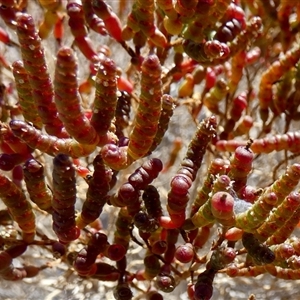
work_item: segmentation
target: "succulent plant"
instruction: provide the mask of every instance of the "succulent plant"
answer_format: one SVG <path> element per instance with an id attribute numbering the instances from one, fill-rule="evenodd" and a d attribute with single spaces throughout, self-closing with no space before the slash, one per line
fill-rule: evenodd
<path id="1" fill-rule="evenodd" d="M 300 5 L 281 0 L 267 1 L 229 0 L 135 0 L 131 1 L 77 0 L 1 0 L 0 5 L 0 224 L 0 278 L 7 281 L 22 281 L 28 277 L 45 278 L 51 273 L 56 276 L 54 265 L 64 272 L 65 285 L 69 280 L 67 276 L 98 286 L 100 299 L 169 299 L 180 292 L 190 299 L 216 299 L 220 278 L 267 276 L 285 280 L 300 280 L 300 240 L 296 232 L 300 220 L 299 195 L 300 166 L 298 160 L 300 149 L 299 112 L 300 49 L 299 45 Z M 253 299 L 255 292 L 249 287 L 249 294 L 244 296 Z M 185 284 L 186 290 L 179 290 Z"/>

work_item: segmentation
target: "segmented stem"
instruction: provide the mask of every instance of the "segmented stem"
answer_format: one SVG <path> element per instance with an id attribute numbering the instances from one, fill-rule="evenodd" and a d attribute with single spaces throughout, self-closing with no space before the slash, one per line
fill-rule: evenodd
<path id="1" fill-rule="evenodd" d="M 292 193 L 288 195 L 280 205 L 272 212 L 268 218 L 257 230 L 256 236 L 261 242 L 265 241 L 279 229 L 283 226 L 288 219 L 291 218 L 292 214 L 297 210 L 300 205 L 300 194 L 296 192 L 292 192 Z"/>
<path id="2" fill-rule="evenodd" d="M 174 99 L 169 95 L 165 94 L 162 97 L 162 109 L 160 117 L 158 122 L 158 126 L 157 131 L 152 144 L 149 150 L 148 154 L 152 153 L 157 147 L 161 142 L 168 128 L 170 120 L 173 114 L 173 111 L 175 107 L 174 103 Z"/>
<path id="3" fill-rule="evenodd" d="M 154 141 L 158 128 L 162 105 L 162 93 L 161 70 L 161 66 L 158 58 L 154 53 L 145 58 L 142 65 L 141 82 L 141 89 L 140 100 L 136 116 L 134 122 L 134 127 L 130 133 L 127 153 L 132 159 L 136 160 L 145 156 L 148 152 Z"/>
<path id="4" fill-rule="evenodd" d="M 41 163 L 34 159 L 30 159 L 25 162 L 23 169 L 24 173 L 24 178 L 26 185 L 27 190 L 30 196 L 30 199 L 41 209 L 48 212 L 52 212 L 52 193 L 50 189 L 47 185 L 45 181 L 44 167 Z"/>
<path id="5" fill-rule="evenodd" d="M 67 155 L 63 154 L 58 154 L 53 160 L 53 170 L 52 174 L 53 180 L 53 193 L 52 206 L 54 211 L 52 215 L 53 221 L 53 230 L 57 235 L 60 241 L 64 243 L 68 243 L 78 238 L 80 234 L 80 231 L 76 225 L 75 218 L 76 187 L 75 169 L 73 165 L 72 161 Z"/>
<path id="6" fill-rule="evenodd" d="M 228 167 L 228 162 L 222 159 L 218 158 L 215 158 L 211 163 L 208 170 L 208 174 L 201 188 L 197 191 L 197 195 L 192 205 L 191 214 L 191 218 L 198 210 L 208 199 L 213 186 L 213 183 L 217 175 L 224 175 Z"/>
<path id="7" fill-rule="evenodd" d="M 43 125 L 42 120 L 38 114 L 37 106 L 33 99 L 32 90 L 30 87 L 30 84 L 27 72 L 22 61 L 18 60 L 12 64 L 14 78 L 15 78 L 16 87 L 18 94 L 19 98 L 19 102 L 21 107 L 24 118 L 27 122 L 31 122 L 35 126 L 40 129 Z"/>
<path id="8" fill-rule="evenodd" d="M 189 145 L 187 150 L 186 155 L 181 164 L 181 168 L 177 172 L 177 173 L 173 178 L 170 184 L 171 185 L 171 189 L 168 194 L 167 208 L 174 225 L 180 227 L 183 223 L 185 219 L 185 211 L 187 203 L 189 199 L 188 192 L 193 182 L 200 167 L 208 145 L 212 137 L 214 136 L 216 128 L 216 116 L 211 116 L 202 121 L 199 126 L 192 140 Z"/>
<path id="9" fill-rule="evenodd" d="M 0 196 L 2 200 L 7 207 L 12 217 L 18 224 L 22 231 L 23 240 L 28 243 L 32 242 L 34 238 L 36 229 L 35 218 L 31 205 L 27 199 L 25 195 L 13 182 L 4 175 L 0 174 Z"/>
<path id="10" fill-rule="evenodd" d="M 211 202 L 211 198 L 215 193 L 220 192 L 227 192 L 229 191 L 231 187 L 231 183 L 230 178 L 226 175 L 222 175 L 218 177 L 217 177 L 213 184 L 212 189 L 210 195 L 208 199 L 190 219 L 193 225 L 196 227 L 200 228 L 216 221 L 216 219 L 212 211 Z"/>
<path id="11" fill-rule="evenodd" d="M 104 58 L 104 59 L 100 61 L 95 81 L 96 92 L 93 107 L 93 112 L 91 120 L 91 124 L 95 129 L 100 138 L 99 145 L 100 147 L 108 143 L 114 142 L 115 143 L 117 139 L 108 131 L 111 131 L 112 121 L 115 115 L 116 108 L 117 104 L 117 70 L 114 61 L 108 58 Z"/>
<path id="12" fill-rule="evenodd" d="M 77 141 L 83 144 L 96 145 L 99 139 L 95 130 L 81 108 L 81 102 L 78 90 L 77 67 L 77 62 L 73 50 L 68 47 L 63 47 L 58 51 L 56 64 L 54 81 L 55 101 L 59 116 L 69 134 Z"/>
<path id="13" fill-rule="evenodd" d="M 130 236 L 130 231 L 132 222 L 132 218 L 128 213 L 126 208 L 121 208 L 118 214 L 118 216 L 115 224 L 116 228 L 114 235 L 114 243 L 117 244 L 123 245 L 127 250 L 129 246 Z"/>
<path id="14" fill-rule="evenodd" d="M 109 184 L 112 178 L 112 170 L 104 164 L 101 155 L 97 155 L 93 162 L 94 167 L 94 171 L 92 177 L 88 179 L 88 185 L 87 196 L 82 208 L 81 213 L 77 217 L 76 223 L 79 228 L 82 228 L 96 220 L 100 215 L 104 206 L 109 198 L 107 194 L 110 189 Z"/>
<path id="15" fill-rule="evenodd" d="M 267 239 L 266 244 L 270 245 L 279 244 L 285 242 L 291 234 L 295 229 L 300 220 L 300 208 L 297 208 L 288 220 L 277 230 Z"/>
<path id="16" fill-rule="evenodd" d="M 70 156 L 74 158 L 86 156 L 90 155 L 96 149 L 96 145 L 81 144 L 73 139 L 69 138 L 64 139 L 44 134 L 39 130 L 28 124 L 22 121 L 18 120 L 14 120 L 10 122 L 11 131 L 12 130 L 14 135 L 24 141 L 27 145 L 33 149 L 37 149 L 52 156 L 54 156 L 59 153 L 63 153 Z"/>
<path id="17" fill-rule="evenodd" d="M 37 107 L 39 115 L 41 118 L 47 132 L 52 135 L 60 137 L 63 135 L 65 138 L 65 134 L 62 133 L 63 125 L 58 116 L 56 107 L 54 101 L 54 94 L 53 87 L 45 59 L 44 50 L 41 44 L 41 40 L 36 30 L 32 16 L 28 14 L 21 14 L 17 19 L 17 32 L 21 48 L 24 66 L 28 74 L 28 77 L 32 91 L 32 96 Z"/>

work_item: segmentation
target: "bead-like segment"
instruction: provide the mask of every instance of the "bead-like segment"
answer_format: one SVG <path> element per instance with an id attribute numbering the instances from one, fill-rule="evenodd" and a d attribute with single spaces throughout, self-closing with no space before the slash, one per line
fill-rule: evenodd
<path id="1" fill-rule="evenodd" d="M 32 91 L 32 95 L 40 116 L 47 132 L 52 135 L 60 137 L 63 135 L 62 131 L 63 125 L 58 116 L 56 107 L 54 101 L 54 94 L 53 87 L 45 59 L 44 50 L 41 44 L 41 40 L 35 27 L 33 17 L 28 14 L 21 14 L 17 20 L 17 32 L 19 40 L 21 46 L 21 50 L 25 68 L 28 74 L 28 77 Z"/>
<path id="2" fill-rule="evenodd" d="M 227 192 L 218 192 L 214 194 L 213 195 L 210 200 L 211 202 L 211 207 L 212 213 L 218 222 L 219 221 L 222 225 L 224 221 L 225 222 L 234 218 L 234 210 L 233 212 L 234 204 L 234 198 Z"/>
<path id="3" fill-rule="evenodd" d="M 167 32 L 168 33 L 172 35 L 180 35 L 181 31 L 182 33 L 183 25 L 184 25 L 180 19 L 179 18 L 175 19 L 177 18 L 172 19 L 170 18 L 166 15 L 164 18 L 163 23 L 164 27 Z"/>
<path id="4" fill-rule="evenodd" d="M 227 230 L 225 234 L 225 238 L 229 241 L 237 241 L 241 239 L 243 234 L 243 230 L 235 227 L 231 227 L 231 228 Z"/>
<path id="5" fill-rule="evenodd" d="M 41 163 L 34 159 L 30 159 L 25 162 L 23 169 L 24 173 L 24 178 L 26 185 L 27 190 L 29 194 L 31 200 L 41 209 L 48 212 L 52 212 L 52 193 L 45 181 L 44 167 Z"/>
<path id="6" fill-rule="evenodd" d="M 41 118 L 38 114 L 37 107 L 34 101 L 32 94 L 32 89 L 30 88 L 30 84 L 28 74 L 25 69 L 22 61 L 18 60 L 12 64 L 12 68 L 19 99 L 19 103 L 21 107 L 24 118 L 27 122 L 31 122 L 35 126 L 40 129 L 43 125 Z"/>
<path id="7" fill-rule="evenodd" d="M 167 210 L 168 210 L 171 219 L 176 227 L 175 228 L 180 227 L 183 223 L 185 219 L 185 209 L 187 205 L 189 198 L 188 191 L 192 185 L 195 175 L 194 169 L 197 169 L 192 161 L 188 159 L 184 159 L 184 160 L 181 164 L 181 168 L 177 172 L 177 173 L 172 179 L 170 184 L 171 188 L 168 194 Z M 179 220 L 176 216 L 180 216 Z"/>
<path id="8" fill-rule="evenodd" d="M 247 178 L 252 169 L 252 164 L 254 157 L 254 155 L 252 151 L 249 147 L 251 145 L 249 145 L 245 147 L 239 147 L 236 149 L 232 159 L 231 159 L 229 168 L 230 170 L 228 174 L 228 175 L 233 182 L 233 188 L 238 194 L 239 196 L 239 191 L 245 186 L 247 182 Z"/>
<path id="9" fill-rule="evenodd" d="M 293 132 L 288 132 L 284 134 L 271 135 L 264 138 L 254 140 L 250 148 L 255 153 L 270 153 L 273 151 L 280 151 L 285 150 L 290 151 L 295 153 L 299 152 L 300 146 L 300 131 L 295 131 Z M 222 140 L 216 143 L 216 149 L 219 151 L 228 151 L 233 152 L 237 147 L 242 146 L 246 146 L 247 142 L 246 141 L 230 140 L 226 141 Z"/>
<path id="10" fill-rule="evenodd" d="M 2 200 L 7 207 L 12 217 L 18 224 L 22 231 L 23 239 L 25 242 L 29 243 L 33 241 L 36 229 L 35 218 L 31 205 L 27 199 L 25 195 L 12 181 L 5 176 L 0 174 L 0 196 Z"/>
<path id="11" fill-rule="evenodd" d="M 68 0 L 67 7 L 66 5 L 67 12 L 69 17 L 68 24 L 71 30 L 71 31 L 75 38 L 77 37 L 86 36 L 88 35 L 88 30 L 86 26 L 85 25 L 84 16 L 84 12 L 82 6 L 82 1 L 80 0 Z"/>
<path id="12" fill-rule="evenodd" d="M 63 153 L 69 155 L 74 158 L 76 158 L 90 155 L 96 149 L 96 145 L 81 144 L 73 139 L 69 138 L 64 139 L 42 133 L 41 131 L 26 123 L 22 121 L 18 120 L 14 120 L 10 122 L 11 131 L 12 130 L 14 135 L 24 141 L 27 145 L 33 149 L 37 149 L 52 156 L 54 156 L 59 153 Z"/>
<path id="13" fill-rule="evenodd" d="M 154 141 L 158 128 L 162 105 L 162 91 L 161 70 L 161 66 L 158 58 L 155 54 L 151 54 L 146 57 L 142 64 L 141 83 L 141 89 L 140 100 L 136 116 L 134 122 L 134 127 L 129 137 L 128 154 L 132 159 L 136 160 L 145 156 L 148 152 Z"/>
<path id="14" fill-rule="evenodd" d="M 80 229 L 76 226 L 75 217 L 76 187 L 76 177 L 75 168 L 71 159 L 67 155 L 63 154 L 58 154 L 53 161 L 53 171 L 52 175 L 53 179 L 53 192 L 52 207 L 54 211 L 52 215 L 53 219 L 53 229 L 60 241 L 64 243 L 68 243 L 78 238 L 80 234 Z"/>
<path id="15" fill-rule="evenodd" d="M 5 171 L 9 171 L 13 169 L 17 164 L 16 161 L 18 160 L 19 154 L 13 153 L 9 154 L 4 153 L 0 154 L 0 169 Z"/>
<path id="16" fill-rule="evenodd" d="M 82 208 L 81 213 L 77 217 L 76 223 L 79 228 L 82 228 L 96 220 L 100 215 L 104 206 L 109 198 L 107 194 L 110 189 L 109 184 L 113 176 L 112 171 L 109 167 L 105 166 L 103 161 L 101 155 L 97 155 L 93 162 L 94 170 L 92 177 L 87 179 L 88 185 L 87 196 Z"/>
<path id="17" fill-rule="evenodd" d="M 112 123 L 113 117 L 114 119 L 117 103 L 117 70 L 114 61 L 109 58 L 105 58 L 100 61 L 95 81 L 96 92 L 93 107 L 93 112 L 91 120 L 91 124 L 95 129 L 100 138 L 99 147 L 113 141 L 110 141 L 108 132 L 110 131 Z"/>
<path id="18" fill-rule="evenodd" d="M 154 254 L 160 255 L 164 254 L 167 248 L 167 244 L 166 241 L 159 240 L 155 242 L 151 245 L 151 252 Z"/>
<path id="19" fill-rule="evenodd" d="M 180 245 L 176 248 L 175 257 L 176 259 L 182 263 L 188 263 L 192 261 L 194 257 L 194 248 L 192 244 L 190 243 L 186 243 L 182 245 Z"/>

